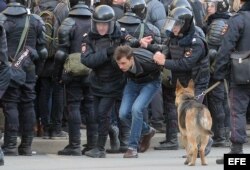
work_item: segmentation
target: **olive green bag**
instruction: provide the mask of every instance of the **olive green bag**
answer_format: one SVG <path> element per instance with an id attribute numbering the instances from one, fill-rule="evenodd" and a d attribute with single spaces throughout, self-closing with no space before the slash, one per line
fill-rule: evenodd
<path id="1" fill-rule="evenodd" d="M 89 74 L 91 70 L 91 69 L 86 66 L 85 65 L 81 63 L 81 53 L 72 53 L 71 55 L 70 53 L 64 64 L 64 70 L 65 72 L 70 74 L 74 76 L 85 76 Z"/>
<path id="2" fill-rule="evenodd" d="M 162 84 L 166 87 L 172 87 L 172 81 L 171 83 L 172 75 L 171 70 L 170 70 L 163 68 L 161 75 L 162 77 Z"/>

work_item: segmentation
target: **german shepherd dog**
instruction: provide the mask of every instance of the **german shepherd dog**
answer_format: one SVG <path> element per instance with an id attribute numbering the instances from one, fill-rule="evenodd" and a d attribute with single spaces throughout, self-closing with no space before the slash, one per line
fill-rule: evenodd
<path id="1" fill-rule="evenodd" d="M 176 98 L 175 102 L 177 107 L 178 117 L 178 124 L 181 135 L 182 141 L 187 153 L 187 158 L 184 164 L 190 166 L 194 166 L 195 164 L 198 152 L 198 144 L 199 146 L 199 152 L 201 160 L 201 165 L 207 165 L 205 158 L 205 148 L 208 144 L 209 136 L 214 134 L 211 130 L 212 124 L 212 119 L 209 111 L 206 106 L 196 101 L 194 94 L 194 84 L 193 80 L 190 80 L 187 88 L 184 88 L 177 79 L 176 90 Z"/>

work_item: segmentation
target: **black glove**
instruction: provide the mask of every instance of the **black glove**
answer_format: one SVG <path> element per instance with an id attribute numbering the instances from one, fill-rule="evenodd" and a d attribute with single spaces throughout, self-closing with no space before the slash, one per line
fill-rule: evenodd
<path id="1" fill-rule="evenodd" d="M 115 47 L 111 47 L 107 48 L 107 53 L 108 57 L 112 57 L 114 53 L 115 49 Z"/>

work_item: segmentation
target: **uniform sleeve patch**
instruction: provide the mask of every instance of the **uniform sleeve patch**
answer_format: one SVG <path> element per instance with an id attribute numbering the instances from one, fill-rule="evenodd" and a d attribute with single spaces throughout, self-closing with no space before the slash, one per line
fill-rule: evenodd
<path id="1" fill-rule="evenodd" d="M 221 33 L 221 35 L 223 35 L 227 32 L 228 28 L 228 24 L 225 24 L 225 25 L 222 30 Z"/>
<path id="2" fill-rule="evenodd" d="M 192 48 L 190 48 L 185 51 L 185 55 L 183 56 L 188 57 L 192 56 Z"/>

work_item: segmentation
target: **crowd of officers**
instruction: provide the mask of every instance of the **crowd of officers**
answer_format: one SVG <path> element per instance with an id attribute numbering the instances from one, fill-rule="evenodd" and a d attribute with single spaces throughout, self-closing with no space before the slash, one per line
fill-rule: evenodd
<path id="1" fill-rule="evenodd" d="M 227 147 L 231 143 L 231 153 L 242 153 L 244 144 L 247 138 L 244 127 L 246 123 L 246 114 L 249 101 L 249 85 L 235 85 L 228 76 L 230 71 L 227 66 L 229 62 L 228 57 L 233 50 L 240 51 L 248 51 L 250 47 L 247 39 L 250 34 L 246 20 L 250 17 L 250 2 L 246 0 L 239 1 L 215 0 L 115 0 L 111 1 L 61 0 L 6 0 L 7 6 L 0 15 L 1 32 L 0 59 L 0 83 L 1 105 L 5 116 L 4 139 L 2 150 L 5 155 L 32 155 L 31 145 L 34 135 L 34 123 L 41 121 L 43 129 L 43 139 L 62 137 L 66 135 L 62 130 L 62 118 L 66 117 L 68 129 L 69 143 L 64 149 L 58 151 L 58 155 L 84 155 L 92 157 L 106 157 L 105 145 L 109 134 L 112 148 L 106 151 L 112 153 L 125 153 L 123 158 L 131 158 L 138 157 L 138 152 L 144 152 L 148 149 L 150 140 L 155 135 L 155 129 L 163 129 L 166 134 L 166 139 L 153 149 L 158 150 L 175 150 L 179 148 L 177 135 L 178 131 L 177 113 L 175 103 L 175 84 L 178 79 L 183 86 L 187 86 L 189 81 L 193 78 L 195 85 L 195 96 L 198 101 L 207 105 L 212 115 L 214 136 L 210 138 L 206 150 L 206 154 L 210 153 L 211 146 L 220 147 Z M 65 71 L 64 66 L 69 54 L 81 53 L 81 63 L 91 69 L 89 75 L 73 75 Z M 56 37 L 50 37 L 53 41 L 52 45 L 48 45 L 47 28 L 47 22 L 40 16 L 41 12 L 50 10 L 53 14 L 53 32 Z M 82 151 L 80 129 L 82 123 L 86 124 L 87 132 L 87 143 Z M 27 51 L 28 57 L 17 55 L 21 44 L 21 49 Z M 24 31 L 27 26 L 27 19 L 29 24 L 24 43 L 20 43 Z M 221 83 L 205 95 L 204 91 L 217 82 Z M 21 136 L 21 144 L 17 146 L 17 136 Z M 166 126 L 163 127 L 164 113 Z M 7 63 L 12 63 L 11 68 Z M 241 90 L 243 86 L 245 91 Z"/>

